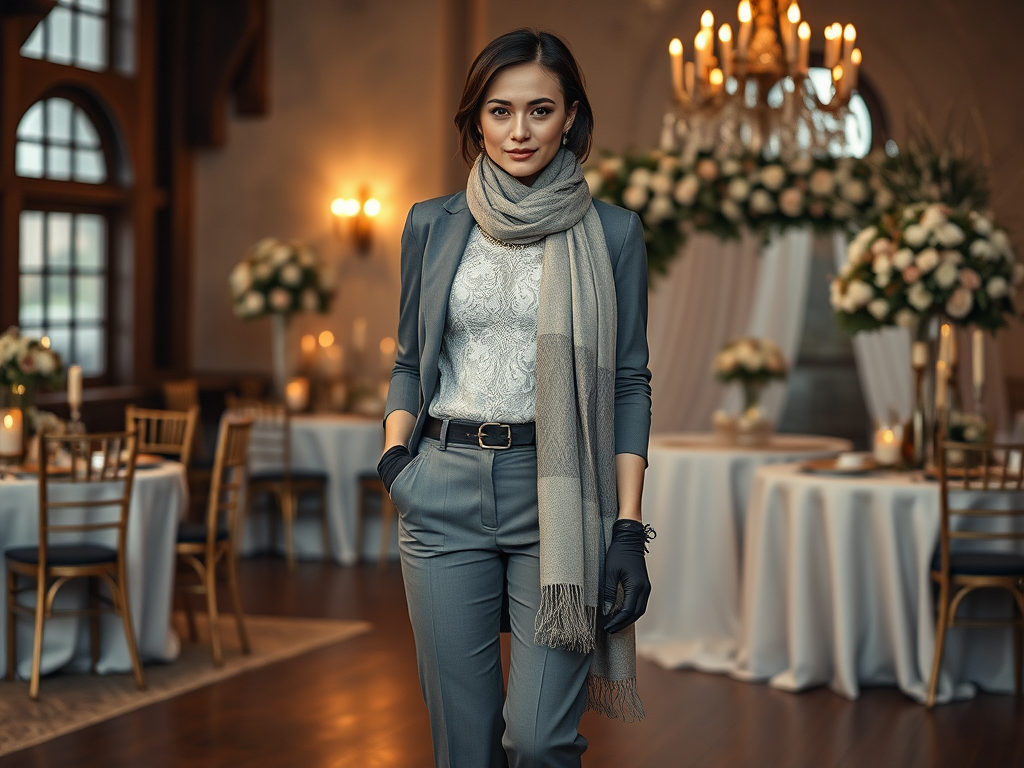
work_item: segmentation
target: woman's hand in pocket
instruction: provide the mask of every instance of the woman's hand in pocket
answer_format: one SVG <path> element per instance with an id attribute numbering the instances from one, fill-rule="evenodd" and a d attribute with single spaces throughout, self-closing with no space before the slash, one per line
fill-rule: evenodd
<path id="1" fill-rule="evenodd" d="M 393 483 L 398 476 L 414 458 L 405 445 L 397 445 L 386 451 L 381 458 L 377 466 L 377 470 L 388 494 L 390 495 Z"/>

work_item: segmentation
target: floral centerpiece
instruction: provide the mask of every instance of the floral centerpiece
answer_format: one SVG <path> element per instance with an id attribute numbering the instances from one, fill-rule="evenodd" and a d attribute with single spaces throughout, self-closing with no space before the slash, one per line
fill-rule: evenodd
<path id="1" fill-rule="evenodd" d="M 713 367 L 716 378 L 725 383 L 737 381 L 743 385 L 745 412 L 756 408 L 761 390 L 766 383 L 772 380 L 785 378 L 787 374 L 787 367 L 785 359 L 781 351 L 774 341 L 764 338 L 739 338 L 724 345 L 714 359 Z"/>
<path id="2" fill-rule="evenodd" d="M 1006 324 L 1006 317 L 1015 313 L 1011 290 L 1024 280 L 1024 265 L 1017 262 L 1007 233 L 995 225 L 990 214 L 969 210 L 954 210 L 944 203 L 915 203 L 861 231 L 849 245 L 845 262 L 831 286 L 831 302 L 841 326 L 852 332 L 888 326 L 923 327 L 925 318 L 945 314 L 953 323 L 993 330 Z"/>
<path id="3" fill-rule="evenodd" d="M 249 320 L 269 315 L 272 320 L 272 357 L 275 394 L 282 398 L 287 377 L 286 354 L 287 322 L 290 315 L 300 312 L 327 312 L 334 292 L 333 271 L 320 260 L 310 246 L 294 242 L 286 242 L 273 238 L 264 238 L 250 248 L 243 259 L 231 271 L 228 281 L 233 311 L 238 318 Z"/>
<path id="4" fill-rule="evenodd" d="M 691 231 L 708 231 L 722 238 L 736 238 L 744 228 L 766 237 L 792 226 L 812 226 L 819 230 L 856 230 L 893 204 L 893 193 L 873 174 L 873 165 L 862 159 L 801 156 L 788 159 L 751 154 L 722 157 L 704 152 L 691 159 L 657 150 L 642 156 L 607 156 L 585 172 L 593 197 L 637 211 L 643 223 L 651 273 L 664 273 Z"/>
<path id="5" fill-rule="evenodd" d="M 63 378 L 63 365 L 60 356 L 41 340 L 22 336 L 18 327 L 12 326 L 0 335 L 0 391 L 6 396 L 10 394 L 21 396 L 32 393 L 39 388 L 61 386 Z"/>

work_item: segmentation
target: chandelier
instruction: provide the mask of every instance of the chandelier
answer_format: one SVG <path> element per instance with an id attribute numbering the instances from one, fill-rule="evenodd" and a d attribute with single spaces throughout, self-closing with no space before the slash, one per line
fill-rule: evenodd
<path id="1" fill-rule="evenodd" d="M 746 153 L 777 155 L 785 159 L 800 154 L 839 154 L 845 145 L 848 107 L 856 86 L 862 57 L 854 25 L 835 23 L 825 28 L 824 65 L 827 77 L 812 79 L 809 64 L 810 24 L 802 19 L 798 3 L 789 0 L 743 0 L 739 3 L 737 33 L 725 22 L 715 31 L 714 15 L 709 9 L 702 14 L 691 61 L 684 61 L 684 44 L 676 37 L 669 45 L 675 106 L 667 113 L 660 146 L 664 151 L 678 151 L 691 158 L 702 152 L 735 155 Z"/>

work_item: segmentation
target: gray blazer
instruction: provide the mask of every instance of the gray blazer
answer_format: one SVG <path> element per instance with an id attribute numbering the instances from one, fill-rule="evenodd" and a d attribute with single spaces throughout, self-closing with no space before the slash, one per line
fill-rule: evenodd
<path id="1" fill-rule="evenodd" d="M 401 241 L 401 292 L 396 363 L 391 376 L 385 416 L 398 409 L 418 415 L 409 446 L 415 454 L 439 379 L 438 359 L 443 337 L 451 288 L 475 221 L 467 205 L 465 191 L 415 204 L 409 213 Z M 647 314 L 647 259 L 640 221 L 635 213 L 595 200 L 604 231 L 613 270 L 617 297 L 617 362 L 615 404 L 615 453 L 634 453 L 646 459 L 651 419 L 651 395 L 646 332 Z"/>

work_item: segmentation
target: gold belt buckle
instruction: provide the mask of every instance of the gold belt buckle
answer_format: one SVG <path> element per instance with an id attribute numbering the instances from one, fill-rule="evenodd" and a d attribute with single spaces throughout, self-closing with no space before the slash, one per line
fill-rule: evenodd
<path id="1" fill-rule="evenodd" d="M 486 423 L 481 423 L 477 432 L 478 444 L 481 449 L 500 450 L 505 450 L 512 447 L 512 443 L 511 426 L 507 424 L 503 424 L 495 422 L 488 422 Z M 492 426 L 506 429 L 506 439 L 507 441 L 505 445 L 490 445 L 484 443 L 484 438 L 488 436 L 485 434 L 484 429 Z"/>

